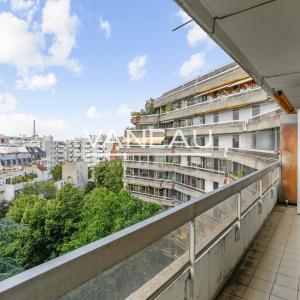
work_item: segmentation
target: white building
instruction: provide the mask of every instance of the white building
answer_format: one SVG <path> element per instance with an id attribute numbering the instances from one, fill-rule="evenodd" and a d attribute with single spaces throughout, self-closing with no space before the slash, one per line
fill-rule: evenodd
<path id="1" fill-rule="evenodd" d="M 67 182 L 72 184 L 76 187 L 82 188 L 83 186 L 84 188 L 88 181 L 88 167 L 87 163 L 80 161 L 76 162 L 71 162 L 67 163 L 62 166 L 62 184 L 66 183 Z"/>
<path id="2" fill-rule="evenodd" d="M 23 166 L 16 166 L 6 167 L 5 170 L 3 168 L 0 172 L 0 201 L 10 201 L 14 199 L 23 189 L 26 184 L 38 181 L 44 181 L 49 179 L 49 173 L 42 165 L 36 164 L 28 164 Z"/>

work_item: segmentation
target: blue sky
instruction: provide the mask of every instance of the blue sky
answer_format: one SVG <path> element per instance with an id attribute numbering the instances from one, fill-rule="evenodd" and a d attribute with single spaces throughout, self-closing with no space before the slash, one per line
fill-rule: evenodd
<path id="1" fill-rule="evenodd" d="M 130 124 L 129 112 L 143 107 L 146 99 L 157 97 L 167 90 L 199 74 L 231 60 L 198 26 L 192 23 L 173 33 L 173 28 L 189 19 L 172 0 L 138 0 L 122 1 L 118 0 L 103 1 L 87 0 L 83 1 L 57 0 L 0 0 L 0 133 L 9 134 L 32 134 L 32 120 L 37 119 L 37 130 L 39 134 L 51 134 L 58 139 L 85 135 L 85 132 L 96 133 L 100 130 L 113 129 L 120 133 Z"/>

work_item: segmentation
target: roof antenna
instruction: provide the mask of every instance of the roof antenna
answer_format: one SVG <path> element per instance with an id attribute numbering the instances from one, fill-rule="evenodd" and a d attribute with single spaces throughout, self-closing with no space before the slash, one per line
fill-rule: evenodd
<path id="1" fill-rule="evenodd" d="M 172 30 L 173 32 L 177 30 L 190 23 L 194 20 L 192 19 L 178 26 Z"/>

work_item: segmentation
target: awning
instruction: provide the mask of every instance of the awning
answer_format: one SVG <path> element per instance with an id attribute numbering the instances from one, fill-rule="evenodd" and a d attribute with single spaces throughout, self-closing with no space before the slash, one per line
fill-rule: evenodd
<path id="1" fill-rule="evenodd" d="M 236 80 L 229 82 L 226 84 L 221 85 L 214 88 L 203 91 L 196 95 L 194 96 L 196 97 L 204 95 L 211 93 L 215 91 L 221 90 L 225 88 L 231 87 L 235 85 L 244 83 L 249 81 L 252 80 L 250 77 L 245 77 L 247 78 L 241 78 L 243 79 Z"/>
<path id="2" fill-rule="evenodd" d="M 251 77 L 247 77 L 238 81 L 234 82 L 230 85 L 228 86 L 230 87 L 240 84 L 241 84 L 252 81 L 252 78 Z"/>

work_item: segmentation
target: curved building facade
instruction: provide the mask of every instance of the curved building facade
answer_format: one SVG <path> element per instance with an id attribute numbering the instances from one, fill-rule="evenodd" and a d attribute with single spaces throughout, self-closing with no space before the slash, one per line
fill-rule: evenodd
<path id="1" fill-rule="evenodd" d="M 146 201 L 152 201 L 167 206 L 171 206 L 197 198 L 234 180 L 266 166 L 276 159 L 279 143 L 280 116 L 283 112 L 275 102 L 250 78 L 248 74 L 235 63 L 231 63 L 192 80 L 165 93 L 161 97 L 147 101 L 144 110 L 134 113 L 131 121 L 134 126 L 133 130 L 127 130 L 123 139 L 123 143 L 125 147 L 124 170 L 123 180 L 125 187 L 137 197 Z"/>

